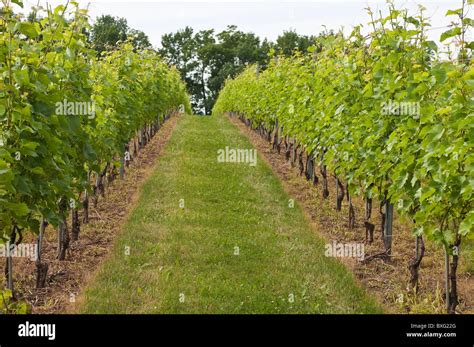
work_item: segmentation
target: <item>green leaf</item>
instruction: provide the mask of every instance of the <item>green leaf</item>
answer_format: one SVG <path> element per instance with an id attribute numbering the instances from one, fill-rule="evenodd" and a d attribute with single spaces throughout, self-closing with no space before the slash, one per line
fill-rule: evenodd
<path id="1" fill-rule="evenodd" d="M 35 174 L 42 175 L 46 174 L 45 173 L 42 167 L 36 167 L 32 169 L 31 168 L 31 172 Z"/>
<path id="2" fill-rule="evenodd" d="M 13 212 L 13 214 L 17 216 L 18 217 L 26 216 L 29 212 L 29 210 L 28 206 L 24 203 L 5 203 L 4 205 Z"/>
<path id="3" fill-rule="evenodd" d="M 466 236 L 467 234 L 472 233 L 474 232 L 474 211 L 470 211 L 465 218 L 461 223 L 459 227 L 459 232 L 462 236 Z"/>
<path id="4" fill-rule="evenodd" d="M 462 11 L 461 7 L 460 9 L 452 10 L 448 10 L 445 15 L 446 16 L 455 15 L 460 16 L 462 12 Z"/>
<path id="5" fill-rule="evenodd" d="M 24 4 L 23 6 L 23 1 L 21 0 L 12 0 L 12 3 L 16 4 L 22 8 L 23 8 Z"/>
<path id="6" fill-rule="evenodd" d="M 418 20 L 415 18 L 411 16 L 407 18 L 407 22 L 413 24 L 417 26 L 420 24 L 419 20 Z"/>
<path id="7" fill-rule="evenodd" d="M 474 20 L 470 18 L 467 18 L 467 17 L 463 19 L 463 23 L 464 25 L 473 27 L 474 25 Z"/>
<path id="8" fill-rule="evenodd" d="M 22 86 L 27 86 L 30 82 L 28 70 L 27 68 L 22 68 L 24 69 L 14 71 L 14 76 L 16 81 Z"/>
<path id="9" fill-rule="evenodd" d="M 20 24 L 19 31 L 23 34 L 31 38 L 35 38 L 38 37 L 39 34 L 34 24 L 30 22 L 21 22 Z"/>
<path id="10" fill-rule="evenodd" d="M 426 43 L 429 48 L 434 51 L 438 51 L 438 47 L 435 41 L 427 41 Z"/>
<path id="11" fill-rule="evenodd" d="M 28 149 L 35 150 L 39 145 L 39 143 L 38 142 L 30 141 L 26 141 L 22 143 L 22 145 L 23 147 Z"/>
<path id="12" fill-rule="evenodd" d="M 445 131 L 445 129 L 442 125 L 438 124 L 439 125 L 434 126 L 429 133 L 431 135 L 432 135 L 431 139 L 432 141 L 436 141 L 440 139 L 443 135 Z"/>
<path id="13" fill-rule="evenodd" d="M 440 38 L 441 43 L 442 42 L 449 38 L 456 36 L 461 34 L 461 28 L 457 27 L 455 27 L 443 33 L 442 34 Z"/>
<path id="14" fill-rule="evenodd" d="M 447 78 L 447 73 L 445 67 L 442 65 L 436 65 L 431 71 L 432 75 L 436 78 L 436 82 L 440 84 L 446 82 Z"/>

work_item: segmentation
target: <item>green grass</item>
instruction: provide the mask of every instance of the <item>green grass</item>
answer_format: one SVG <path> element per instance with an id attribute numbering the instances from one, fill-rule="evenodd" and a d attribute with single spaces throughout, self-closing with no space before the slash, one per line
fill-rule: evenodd
<path id="1" fill-rule="evenodd" d="M 461 245 L 461 255 L 462 261 L 464 264 L 464 272 L 468 273 L 470 276 L 474 275 L 474 239 L 465 239 Z"/>
<path id="2" fill-rule="evenodd" d="M 335 259 L 324 257 L 324 241 L 312 230 L 299 207 L 288 208 L 289 197 L 269 167 L 259 157 L 257 167 L 242 164 L 217 162 L 217 150 L 226 147 L 248 149 L 252 147 L 248 139 L 225 118 L 187 116 L 180 120 L 151 178 L 144 184 L 137 206 L 129 217 L 115 243 L 113 252 L 85 291 L 79 311 L 87 313 L 378 313 L 382 312 L 374 300 L 358 285 L 348 270 Z M 179 208 L 180 199 L 184 199 L 184 208 Z M 125 254 L 125 247 L 130 247 L 130 255 Z M 239 248 L 239 255 L 234 255 L 235 247 Z"/>

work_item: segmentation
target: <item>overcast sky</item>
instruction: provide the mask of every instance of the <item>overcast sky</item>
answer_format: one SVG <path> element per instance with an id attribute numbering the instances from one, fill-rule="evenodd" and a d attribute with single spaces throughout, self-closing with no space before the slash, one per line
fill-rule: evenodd
<path id="1" fill-rule="evenodd" d="M 155 46 L 159 46 L 161 35 L 189 26 L 197 30 L 214 28 L 218 32 L 232 24 L 237 25 L 240 30 L 253 32 L 259 36 L 273 40 L 285 30 L 294 29 L 299 33 L 308 35 L 320 33 L 325 25 L 329 29 L 337 29 L 344 27 L 347 32 L 355 25 L 362 23 L 366 24 L 369 20 L 367 13 L 364 9 L 369 5 L 374 9 L 386 9 L 385 1 L 379 0 L 343 0 L 270 1 L 184 1 L 164 1 L 158 0 L 136 1 L 112 1 L 108 0 L 90 1 L 78 0 L 82 7 L 89 5 L 90 15 L 92 19 L 103 14 L 107 14 L 126 18 L 130 27 L 144 31 L 149 36 L 151 43 Z M 432 18 L 431 22 L 434 29 L 429 31 L 430 38 L 437 40 L 445 28 L 439 28 L 449 25 L 449 20 L 444 15 L 448 9 L 460 8 L 461 0 L 396 0 L 397 6 L 403 6 L 413 11 L 417 10 L 417 5 L 421 4 L 427 8 L 426 15 Z M 28 7 L 36 4 L 38 0 L 24 0 L 26 6 L 25 13 L 29 12 Z M 48 2 L 55 5 L 66 1 L 54 0 Z M 44 4 L 44 0 L 39 1 Z"/>

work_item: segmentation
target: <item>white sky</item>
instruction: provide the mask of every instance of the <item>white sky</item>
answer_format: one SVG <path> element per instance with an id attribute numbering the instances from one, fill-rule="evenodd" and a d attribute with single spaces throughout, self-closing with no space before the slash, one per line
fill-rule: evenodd
<path id="1" fill-rule="evenodd" d="M 323 30 L 323 24 L 329 29 L 337 29 L 344 27 L 347 32 L 355 25 L 368 23 L 369 18 L 364 8 L 370 5 L 374 10 L 387 8 L 384 0 L 340 0 L 272 1 L 268 0 L 264 1 L 162 1 L 158 0 L 136 1 L 114 1 L 110 0 L 88 1 L 78 0 L 82 7 L 89 5 L 90 15 L 92 19 L 103 14 L 107 14 L 126 18 L 130 27 L 144 31 L 154 46 L 159 46 L 162 35 L 189 26 L 197 30 L 214 28 L 217 32 L 225 29 L 227 25 L 235 24 L 240 30 L 253 32 L 262 38 L 273 40 L 285 30 L 294 29 L 300 34 L 317 34 Z M 432 18 L 431 23 L 433 28 L 444 27 L 449 24 L 450 20 L 444 16 L 447 10 L 459 8 L 462 0 L 395 0 L 395 4 L 416 11 L 417 5 L 421 4 L 427 8 L 426 15 Z M 445 28 L 431 30 L 429 34 L 430 38 L 437 40 Z M 37 4 L 38 0 L 24 0 L 25 6 L 24 13 L 29 13 L 29 7 Z M 51 0 L 47 1 L 54 6 L 58 4 L 64 4 L 65 0 Z M 41 5 L 47 2 L 40 0 Z"/>

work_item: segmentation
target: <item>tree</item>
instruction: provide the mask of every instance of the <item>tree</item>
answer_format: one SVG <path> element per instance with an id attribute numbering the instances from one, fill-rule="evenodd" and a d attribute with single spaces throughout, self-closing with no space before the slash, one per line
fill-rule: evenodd
<path id="1" fill-rule="evenodd" d="M 213 48 L 211 52 L 212 58 L 212 64 L 211 73 L 208 82 L 210 92 L 209 99 L 209 106 L 211 110 L 215 102 L 218 94 L 227 78 L 232 78 L 242 72 L 246 65 L 256 63 L 265 66 L 268 59 L 268 54 L 271 47 L 266 40 L 264 45 L 260 45 L 260 39 L 253 33 L 247 33 L 237 30 L 237 26 L 228 26 L 226 29 L 217 35 L 218 42 Z"/>
<path id="2" fill-rule="evenodd" d="M 209 73 L 209 47 L 214 44 L 214 36 L 212 30 L 203 31 L 196 33 L 189 27 L 173 33 L 163 35 L 161 43 L 162 47 L 159 51 L 163 58 L 170 64 L 175 66 L 180 71 L 182 79 L 186 82 L 189 93 L 192 95 L 191 100 L 192 106 L 195 112 L 202 112 L 206 113 L 207 91 L 206 80 Z"/>
<path id="3" fill-rule="evenodd" d="M 308 48 L 314 44 L 316 40 L 314 36 L 298 35 L 295 31 L 292 30 L 288 31 L 284 31 L 282 35 L 277 38 L 275 48 L 278 54 L 282 54 L 286 56 L 290 56 L 293 55 L 294 51 L 297 50 L 301 52 L 306 52 Z"/>
<path id="4" fill-rule="evenodd" d="M 246 65 L 257 62 L 265 67 L 268 60 L 268 54 L 272 46 L 266 39 L 261 45 L 260 40 L 255 34 L 239 31 L 236 26 L 228 26 L 225 30 L 216 35 L 213 30 L 204 30 L 194 33 L 193 29 L 189 27 L 173 33 L 163 35 L 160 52 L 167 62 L 177 67 L 187 84 L 188 91 L 192 96 L 192 105 L 195 112 L 207 114 L 211 111 L 216 99 L 217 95 L 226 79 L 234 77 L 243 70 Z"/>
<path id="5" fill-rule="evenodd" d="M 113 17 L 109 15 L 103 15 L 97 19 L 92 28 L 91 35 L 92 44 L 99 54 L 104 51 L 111 50 L 111 48 L 116 47 L 119 41 L 125 41 L 127 38 L 128 27 L 127 22 L 125 18 L 119 18 Z"/>
<path id="6" fill-rule="evenodd" d="M 147 35 L 142 31 L 134 29 L 129 29 L 128 34 L 128 36 L 132 38 L 132 44 L 135 50 L 139 50 L 147 48 L 152 46 Z"/>
<path id="7" fill-rule="evenodd" d="M 116 49 L 119 42 L 126 41 L 128 37 L 131 37 L 132 44 L 135 50 L 146 48 L 151 46 L 147 35 L 143 32 L 129 27 L 125 18 L 113 17 L 109 15 L 103 15 L 97 19 L 92 28 L 90 38 L 93 48 L 100 54 L 105 51 L 110 51 Z"/>

